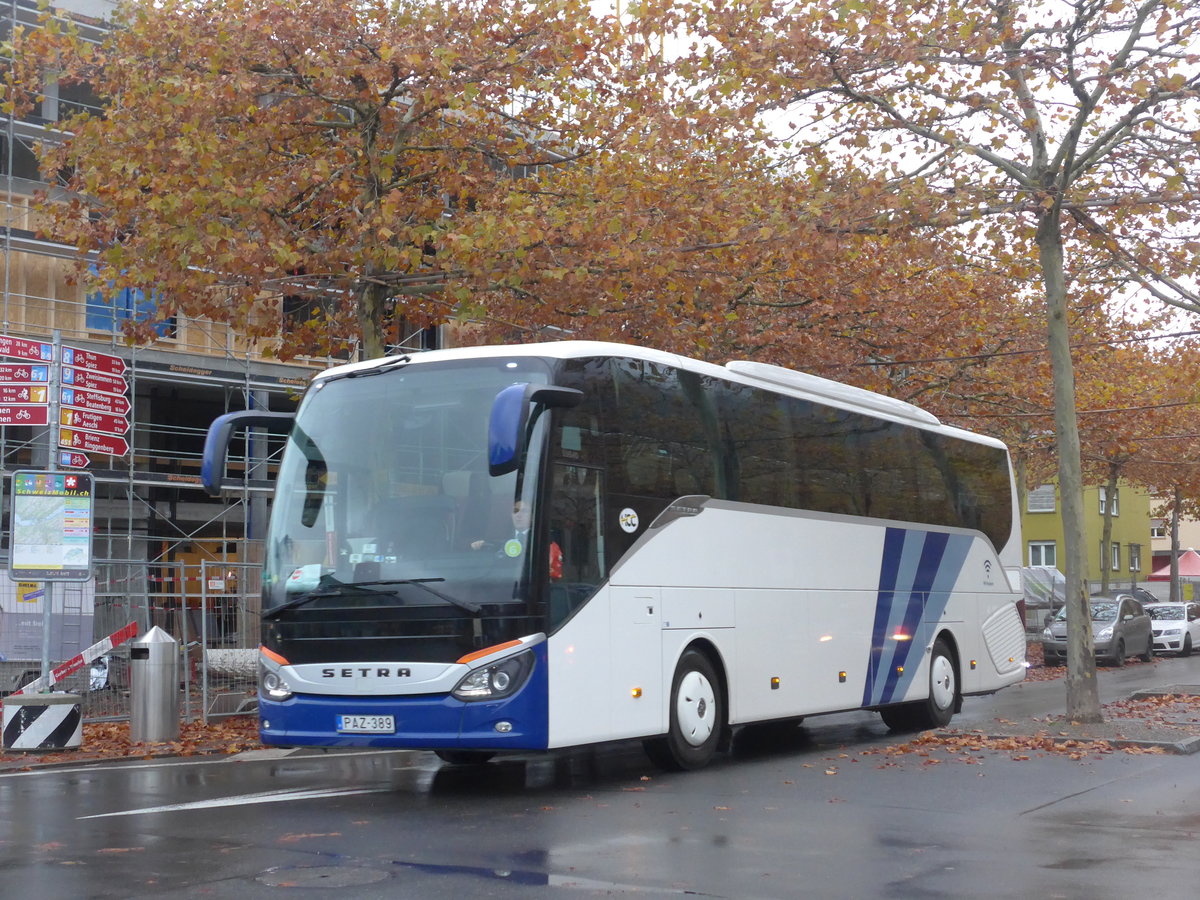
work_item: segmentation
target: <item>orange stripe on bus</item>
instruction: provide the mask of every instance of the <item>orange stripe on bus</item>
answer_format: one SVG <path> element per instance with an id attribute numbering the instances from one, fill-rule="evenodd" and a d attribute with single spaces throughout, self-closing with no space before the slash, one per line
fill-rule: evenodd
<path id="1" fill-rule="evenodd" d="M 463 656 L 457 660 L 457 663 L 464 664 L 511 647 L 520 646 L 522 642 L 519 640 L 514 640 L 482 649 Z"/>

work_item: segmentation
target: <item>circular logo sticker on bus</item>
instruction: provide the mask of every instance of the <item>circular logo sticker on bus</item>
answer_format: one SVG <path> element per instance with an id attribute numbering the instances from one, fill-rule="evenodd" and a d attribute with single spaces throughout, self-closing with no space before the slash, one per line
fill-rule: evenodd
<path id="1" fill-rule="evenodd" d="M 631 508 L 624 508 L 619 515 L 619 522 L 621 529 L 627 533 L 633 533 L 637 531 L 639 524 L 639 518 L 637 512 Z"/>
<path id="2" fill-rule="evenodd" d="M 503 549 L 506 556 L 512 558 L 520 556 L 522 552 L 522 544 L 520 540 L 513 538 L 506 542 Z"/>

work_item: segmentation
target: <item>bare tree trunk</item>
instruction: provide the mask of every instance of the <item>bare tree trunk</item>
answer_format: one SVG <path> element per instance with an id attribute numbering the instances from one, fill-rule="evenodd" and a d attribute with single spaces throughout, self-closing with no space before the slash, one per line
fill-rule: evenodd
<path id="1" fill-rule="evenodd" d="M 1066 712 L 1069 719 L 1084 722 L 1103 721 L 1099 700 L 1088 594 L 1085 582 L 1086 560 L 1084 548 L 1081 456 L 1076 414 L 1073 363 L 1071 355 L 1062 243 L 1057 210 L 1046 210 L 1040 219 L 1036 237 L 1046 297 L 1048 347 L 1051 359 L 1054 390 L 1054 415 L 1063 524 L 1068 638 L 1066 689 Z"/>
<path id="2" fill-rule="evenodd" d="M 1101 590 L 1106 593 L 1110 588 L 1111 565 L 1111 553 L 1110 549 L 1112 532 L 1112 516 L 1113 498 L 1117 496 L 1119 467 L 1115 463 L 1110 463 L 1108 481 L 1105 489 L 1101 546 Z"/>
<path id="3" fill-rule="evenodd" d="M 369 269 L 364 275 L 364 280 L 360 290 L 358 314 L 360 333 L 364 358 L 372 359 L 384 356 L 386 349 L 383 333 L 384 304 L 388 295 L 386 287 L 381 283 L 373 279 L 374 269 Z"/>
<path id="4" fill-rule="evenodd" d="M 1182 596 L 1179 571 L 1179 561 L 1180 545 L 1179 541 L 1180 509 L 1182 501 L 1182 489 L 1177 485 L 1174 489 L 1171 516 L 1171 530 L 1169 601 L 1174 602 L 1181 602 Z"/>

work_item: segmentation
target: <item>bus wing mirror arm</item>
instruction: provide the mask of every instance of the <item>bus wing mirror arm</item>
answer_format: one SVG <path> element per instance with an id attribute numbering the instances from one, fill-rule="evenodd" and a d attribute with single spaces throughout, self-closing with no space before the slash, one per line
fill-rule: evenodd
<path id="1" fill-rule="evenodd" d="M 214 497 L 221 495 L 228 448 L 234 431 L 238 427 L 264 426 L 274 431 L 288 432 L 295 417 L 293 413 L 244 410 L 222 415 L 213 421 L 207 432 L 203 454 L 201 473 L 201 482 L 207 494 Z"/>
<path id="2" fill-rule="evenodd" d="M 489 475 L 498 476 L 516 470 L 524 454 L 531 409 L 535 404 L 542 408 L 572 408 L 583 400 L 583 393 L 576 389 L 552 385 L 517 383 L 504 388 L 495 397 L 489 419 L 488 443 Z"/>

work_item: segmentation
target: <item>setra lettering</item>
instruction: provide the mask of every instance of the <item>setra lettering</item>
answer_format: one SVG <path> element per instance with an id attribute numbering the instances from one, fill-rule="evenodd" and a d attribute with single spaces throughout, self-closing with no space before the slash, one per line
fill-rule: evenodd
<path id="1" fill-rule="evenodd" d="M 356 677 L 369 678 L 387 678 L 391 677 L 404 678 L 411 677 L 411 669 L 407 668 L 373 667 L 365 666 L 360 668 L 344 667 L 340 669 L 332 668 L 325 668 L 321 670 L 321 678 L 352 678 Z"/>

